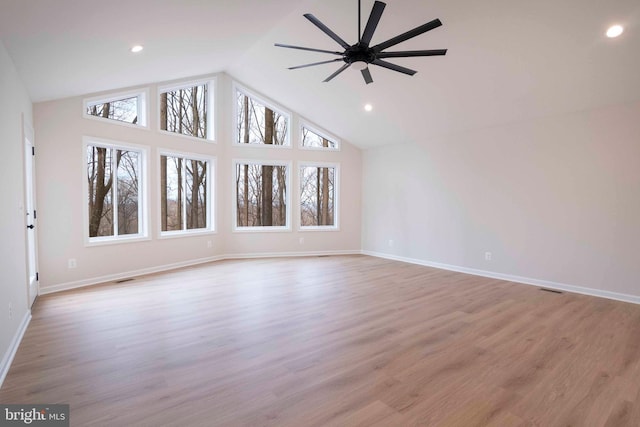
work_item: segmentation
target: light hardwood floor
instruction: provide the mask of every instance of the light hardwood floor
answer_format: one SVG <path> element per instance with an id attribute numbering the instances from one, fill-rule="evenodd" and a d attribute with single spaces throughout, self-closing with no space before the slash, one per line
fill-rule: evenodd
<path id="1" fill-rule="evenodd" d="M 413 426 L 640 426 L 640 306 L 580 295 L 548 293 L 533 287 L 363 256 L 343 256 L 262 260 L 230 260 L 139 278 L 131 282 L 102 285 L 38 298 L 31 323 L 0 393 L 1 403 L 70 403 L 73 426 Z"/>

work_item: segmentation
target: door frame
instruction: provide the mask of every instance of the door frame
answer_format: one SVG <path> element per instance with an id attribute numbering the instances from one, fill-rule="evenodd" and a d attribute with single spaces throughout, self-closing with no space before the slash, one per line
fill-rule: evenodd
<path id="1" fill-rule="evenodd" d="M 24 156 L 24 187 L 25 241 L 26 272 L 27 286 L 27 299 L 29 307 L 31 307 L 39 293 L 38 253 L 37 224 L 36 183 L 35 152 L 35 142 L 34 131 L 32 127 L 25 119 L 24 115 L 22 116 L 23 139 L 22 143 Z"/>

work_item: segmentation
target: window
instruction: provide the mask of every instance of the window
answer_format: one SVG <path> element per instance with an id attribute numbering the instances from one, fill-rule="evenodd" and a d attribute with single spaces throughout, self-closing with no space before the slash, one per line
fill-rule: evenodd
<path id="1" fill-rule="evenodd" d="M 300 166 L 300 223 L 301 229 L 336 229 L 338 224 L 337 217 L 337 199 L 338 177 L 338 169 L 337 165 L 322 164 L 305 164 Z"/>
<path id="2" fill-rule="evenodd" d="M 84 101 L 84 116 L 90 118 L 102 120 L 108 120 L 117 123 L 145 127 L 147 123 L 146 116 L 146 92 L 137 92 L 113 95 L 109 97 L 92 98 Z"/>
<path id="3" fill-rule="evenodd" d="M 144 188 L 146 153 L 144 148 L 116 144 L 93 140 L 85 140 L 85 147 L 86 165 L 87 169 L 86 190 L 88 205 L 86 227 L 89 242 L 114 241 L 126 239 L 146 237 Z"/>
<path id="4" fill-rule="evenodd" d="M 213 231 L 212 208 L 212 159 L 202 158 L 197 156 L 168 153 L 162 153 L 160 157 L 160 202 L 161 236 L 181 234 L 186 232 Z"/>
<path id="5" fill-rule="evenodd" d="M 264 146 L 289 146 L 289 125 L 290 119 L 289 115 L 280 111 L 274 107 L 251 96 L 242 90 L 236 88 L 236 143 L 245 145 Z"/>
<path id="6" fill-rule="evenodd" d="M 160 130 L 203 139 L 213 140 L 213 81 L 208 81 L 186 83 L 180 86 L 165 87 L 160 89 Z"/>
<path id="7" fill-rule="evenodd" d="M 289 167 L 286 163 L 275 162 L 235 161 L 235 202 L 236 230 L 241 229 L 267 229 L 280 230 L 289 228 L 288 189 Z"/>
<path id="8" fill-rule="evenodd" d="M 332 150 L 339 150 L 339 145 L 337 138 L 327 136 L 308 125 L 303 123 L 301 127 L 301 147 L 309 149 Z"/>

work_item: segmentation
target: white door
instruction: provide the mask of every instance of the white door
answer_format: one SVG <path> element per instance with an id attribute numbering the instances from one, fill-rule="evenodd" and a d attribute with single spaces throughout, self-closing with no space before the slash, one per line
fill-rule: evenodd
<path id="1" fill-rule="evenodd" d="M 35 156 L 34 133 L 31 127 L 25 123 L 23 127 L 24 128 L 25 148 L 25 203 L 27 247 L 28 289 L 29 305 L 32 306 L 38 293 L 38 278 L 37 243 L 36 224 L 37 226 L 37 216 L 35 198 Z"/>

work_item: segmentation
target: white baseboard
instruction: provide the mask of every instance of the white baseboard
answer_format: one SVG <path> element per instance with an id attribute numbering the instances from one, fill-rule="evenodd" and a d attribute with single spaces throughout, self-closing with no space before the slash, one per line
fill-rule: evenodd
<path id="1" fill-rule="evenodd" d="M 93 285 L 109 282 L 155 273 L 167 271 L 184 267 L 216 261 L 223 259 L 225 258 L 221 256 L 203 258 L 175 263 L 158 266 L 114 274 L 101 276 L 43 287 L 41 286 L 38 294 L 43 295 Z"/>
<path id="2" fill-rule="evenodd" d="M 398 256 L 389 254 L 363 250 L 361 254 L 387 259 L 452 271 L 484 277 L 497 279 L 541 287 L 582 294 L 637 304 L 640 304 L 640 296 L 625 294 L 572 285 L 544 280 L 499 273 L 477 269 L 464 267 L 417 259 Z"/>
<path id="3" fill-rule="evenodd" d="M 345 250 L 343 251 L 322 251 L 300 252 L 288 252 L 266 253 L 244 253 L 228 254 L 224 255 L 224 259 L 243 259 L 266 258 L 298 257 L 330 256 L 333 255 L 359 255 L 363 253 L 359 250 Z"/>
<path id="4" fill-rule="evenodd" d="M 360 254 L 441 269 L 524 284 L 576 293 L 632 303 L 640 305 L 640 296 L 619 293 L 537 279 L 470 268 L 377 252 L 362 250 L 344 250 L 342 251 L 289 252 L 253 253 L 243 253 L 227 254 L 214 257 L 204 258 L 115 274 L 102 276 L 78 281 L 64 283 L 40 288 L 41 295 L 129 278 L 154 273 L 162 272 L 184 267 L 229 259 L 246 259 L 269 258 L 327 256 L 334 255 L 356 255 Z"/>
<path id="5" fill-rule="evenodd" d="M 1 388 L 20 344 L 27 328 L 32 318 L 30 309 L 25 314 L 20 325 L 13 338 L 5 354 L 4 354 L 0 363 L 0 386 Z"/>
<path id="6" fill-rule="evenodd" d="M 357 255 L 361 254 L 361 250 L 349 250 L 345 251 L 327 251 L 305 252 L 288 252 L 266 253 L 237 253 L 186 261 L 147 268 L 109 275 L 100 276 L 82 280 L 52 285 L 44 287 L 40 287 L 39 294 L 44 295 L 108 282 L 112 282 L 123 279 L 172 270 L 184 267 L 229 259 L 277 258 L 282 257 L 305 257 L 318 256 L 341 255 Z"/>

